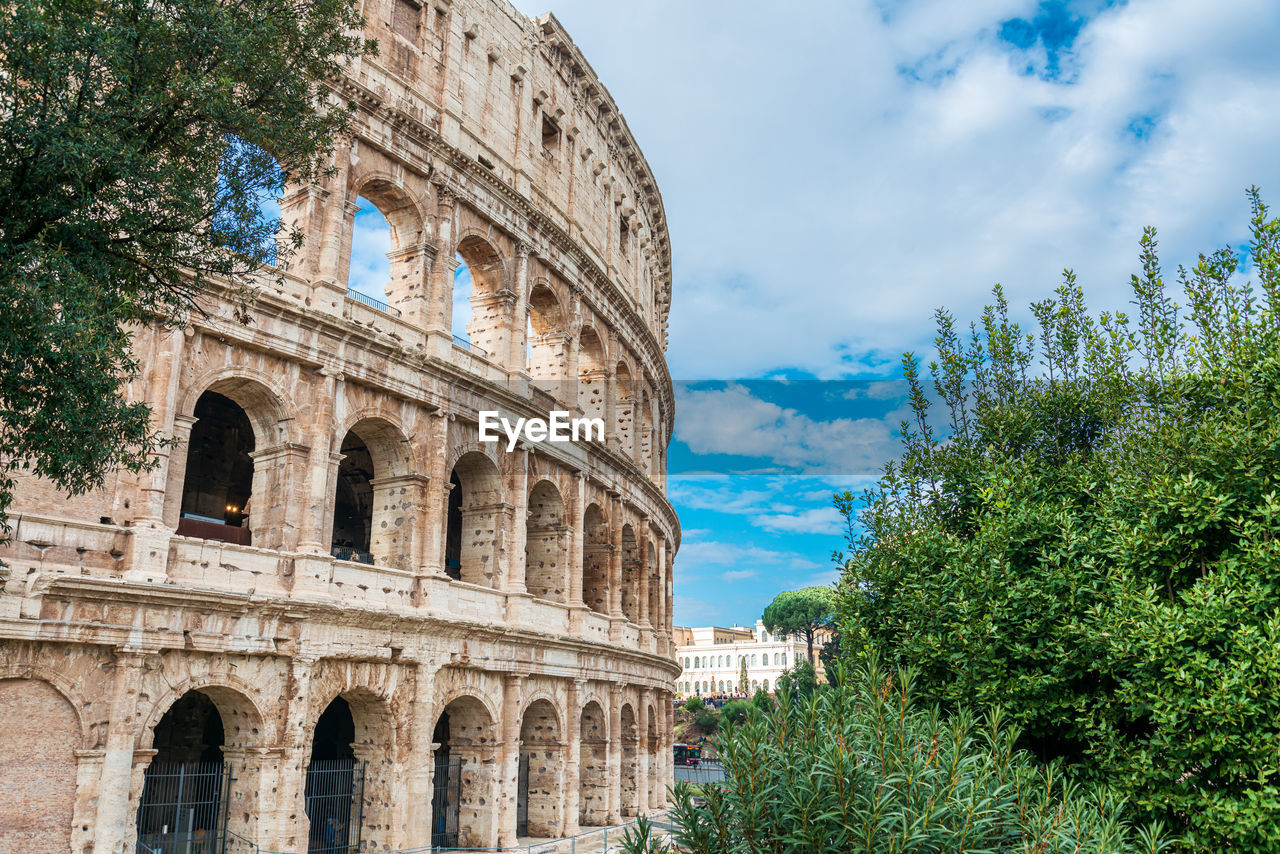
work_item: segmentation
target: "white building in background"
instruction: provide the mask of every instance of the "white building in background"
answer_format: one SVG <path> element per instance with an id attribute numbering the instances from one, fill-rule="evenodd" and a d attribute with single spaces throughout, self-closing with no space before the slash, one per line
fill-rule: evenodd
<path id="1" fill-rule="evenodd" d="M 684 670 L 676 679 L 676 695 L 706 697 L 738 693 L 742 660 L 747 660 L 748 694 L 761 687 L 768 692 L 773 691 L 781 674 L 807 656 L 807 646 L 803 640 L 779 637 L 766 631 L 761 620 L 757 620 L 754 629 L 745 627 L 673 627 L 673 634 L 677 660 Z M 816 658 L 823 641 L 816 638 L 814 652 Z M 820 679 L 822 675 L 821 660 L 815 662 Z"/>

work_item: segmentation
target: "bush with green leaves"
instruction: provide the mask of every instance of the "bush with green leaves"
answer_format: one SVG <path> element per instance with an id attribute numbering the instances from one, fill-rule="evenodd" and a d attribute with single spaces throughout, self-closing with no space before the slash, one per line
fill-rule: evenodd
<path id="1" fill-rule="evenodd" d="M 715 732 L 718 727 L 720 719 L 720 713 L 716 710 L 712 708 L 707 708 L 695 714 L 694 725 L 707 734 Z"/>
<path id="2" fill-rule="evenodd" d="M 716 741 L 727 782 L 695 791 L 684 783 L 676 784 L 671 818 L 676 849 L 694 854 L 830 854 L 849 852 L 1033 852 L 1037 854 L 1159 852 L 1165 845 L 1157 828 L 1132 828 L 1121 818 L 1122 804 L 1111 795 L 1096 797 L 1064 779 L 1056 765 L 1043 766 L 1016 747 L 1017 731 L 998 710 L 980 718 L 962 710 L 948 716 L 915 700 L 910 671 L 888 672 L 873 658 L 844 675 L 839 685 L 800 699 L 784 691 L 769 714 L 753 710 L 743 724 L 723 731 Z M 650 835 L 648 848 L 635 832 L 628 851 L 665 851 Z"/>
<path id="3" fill-rule="evenodd" d="M 753 707 L 753 702 L 740 699 L 731 701 L 723 706 L 720 710 L 720 718 L 718 728 L 722 731 L 745 722 Z"/>
<path id="4" fill-rule="evenodd" d="M 684 704 L 685 711 L 691 714 L 695 714 L 705 708 L 705 703 L 699 696 L 692 696 Z"/>
<path id="5" fill-rule="evenodd" d="M 1280 849 L 1280 406 L 1280 227 L 1253 191 L 1254 218 L 1247 272 L 1227 249 L 1178 271 L 1179 297 L 1164 283 L 1152 230 L 1142 237 L 1141 273 L 1132 279 L 1135 316 L 1089 313 L 1073 275 L 1033 312 L 1041 328 L 1034 338 L 1010 320 L 1001 294 L 964 339 L 949 314 L 938 312 L 938 360 L 929 370 L 948 425 L 938 431 L 914 357 L 904 358 L 915 421 L 904 425 L 904 455 L 863 502 L 846 493 L 836 503 L 849 521 L 850 548 L 840 599 L 841 643 L 850 656 L 872 649 L 895 665 L 917 668 L 923 697 L 946 706 L 1000 709 L 1023 729 L 1020 744 L 1044 759 L 1060 759 L 1073 780 L 1110 787 L 1139 820 L 1161 819 L 1183 837 L 1184 850 L 1274 851 Z"/>

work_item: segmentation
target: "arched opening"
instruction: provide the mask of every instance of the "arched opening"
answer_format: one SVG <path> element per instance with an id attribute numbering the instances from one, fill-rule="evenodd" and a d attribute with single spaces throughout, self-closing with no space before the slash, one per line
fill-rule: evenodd
<path id="1" fill-rule="evenodd" d="M 600 507 L 594 503 L 587 507 L 584 517 L 583 578 L 583 601 L 592 611 L 607 616 L 610 612 L 610 601 L 609 568 L 612 549 L 609 539 L 608 524 Z"/>
<path id="2" fill-rule="evenodd" d="M 621 733 L 620 806 L 622 817 L 632 817 L 638 814 L 638 757 L 639 737 L 635 714 L 630 704 L 623 704 L 621 711 Z"/>
<path id="3" fill-rule="evenodd" d="M 554 708 L 548 700 L 540 699 L 529 705 L 522 716 L 517 801 L 517 836 L 547 838 L 559 836 L 561 828 L 561 811 L 563 799 L 561 738 L 559 721 Z"/>
<path id="4" fill-rule="evenodd" d="M 392 288 L 392 267 L 390 256 L 393 241 L 391 225 L 375 204 L 361 195 L 356 200 L 357 209 L 352 220 L 350 258 L 347 284 L 349 295 L 361 302 L 385 311 L 390 305 L 389 292 Z"/>
<path id="5" fill-rule="evenodd" d="M 369 418 L 360 421 L 351 428 L 343 439 L 334 502 L 334 515 L 331 538 L 331 552 L 336 558 L 405 569 L 411 562 L 410 545 L 414 507 L 413 487 L 401 476 L 408 473 L 409 465 L 407 443 L 397 428 L 382 420 Z"/>
<path id="6" fill-rule="evenodd" d="M 580 777 L 579 824 L 583 826 L 602 826 L 608 824 L 608 807 L 609 783 L 607 771 L 608 737 L 604 711 L 596 701 L 590 701 L 583 708 L 580 720 L 580 742 L 579 771 Z"/>
<path id="7" fill-rule="evenodd" d="M 224 851 L 227 834 L 230 775 L 226 773 L 223 755 L 225 735 L 222 717 L 211 698 L 201 691 L 188 691 L 170 707 L 153 729 L 153 747 L 157 752 L 146 769 L 137 817 L 138 841 L 150 851 L 171 854 L 193 850 Z"/>
<path id="8" fill-rule="evenodd" d="M 648 601 L 647 606 L 650 625 L 656 628 L 662 628 L 665 623 L 665 616 L 662 602 L 664 587 L 656 550 L 652 542 L 647 544 L 648 590 Z"/>
<path id="9" fill-rule="evenodd" d="M 462 696 L 448 704 L 436 722 L 433 735 L 435 745 L 432 811 L 432 847 L 481 847 L 492 844 L 494 801 L 493 725 L 491 717 L 478 699 Z"/>
<path id="10" fill-rule="evenodd" d="M 79 724 L 72 704 L 49 683 L 36 679 L 2 679 L 0 683 L 0 708 L 7 712 L 0 716 L 0 820 L 0 851 L 70 851 L 72 847 L 71 833 L 76 791 L 76 750 L 82 746 Z"/>
<path id="11" fill-rule="evenodd" d="M 512 324 L 510 315 L 514 304 L 513 296 L 507 287 L 505 265 L 494 247 L 477 236 L 470 236 L 459 242 L 456 252 L 457 267 L 455 273 L 452 299 L 453 315 L 451 322 L 455 342 L 481 356 L 502 359 L 509 344 Z"/>
<path id="12" fill-rule="evenodd" d="M 605 415 L 605 401 L 607 389 L 607 375 L 603 345 L 597 333 L 590 327 L 583 327 L 579 336 L 579 363 L 578 406 L 586 417 L 603 419 Z"/>
<path id="13" fill-rule="evenodd" d="M 339 464 L 334 506 L 334 515 L 331 552 L 337 559 L 373 563 L 374 559 L 370 550 L 374 508 L 373 481 L 374 475 L 372 458 L 363 440 L 353 431 L 349 431 L 341 444 L 342 459 Z"/>
<path id="14" fill-rule="evenodd" d="M 343 854 L 359 850 L 363 821 L 364 765 L 357 759 L 353 746 L 356 740 L 355 723 L 348 701 L 337 696 L 324 710 L 314 728 L 311 757 L 307 768 L 305 784 L 305 811 L 310 824 L 308 839 L 308 854 Z"/>
<path id="15" fill-rule="evenodd" d="M 640 620 L 640 599 L 639 595 L 641 567 L 639 545 L 634 531 L 630 525 L 625 524 L 622 531 L 621 590 L 621 606 L 623 614 L 629 622 L 638 624 Z"/>
<path id="16" fill-rule="evenodd" d="M 349 262 L 347 276 L 348 293 L 353 299 L 380 310 L 420 322 L 425 306 L 426 284 L 422 266 L 422 221 L 414 204 L 402 190 L 386 180 L 373 180 L 365 183 L 355 201 L 356 209 L 351 221 Z"/>
<path id="17" fill-rule="evenodd" d="M 205 391 L 198 399 L 193 413 L 196 421 L 191 430 L 177 534 L 246 545 L 250 543 L 250 500 L 253 487 L 255 436 L 250 420 L 244 409 L 229 398 L 215 391 Z"/>
<path id="18" fill-rule="evenodd" d="M 501 484 L 496 466 L 486 455 L 473 451 L 463 455 L 452 470 L 447 519 L 445 565 L 447 574 L 463 582 L 495 588 L 501 586 L 496 556 L 500 526 Z"/>
<path id="19" fill-rule="evenodd" d="M 616 398 L 614 434 L 617 440 L 619 451 L 630 459 L 634 454 L 634 434 L 635 420 L 632 377 L 629 369 L 624 362 L 618 362 L 615 371 Z"/>
<path id="20" fill-rule="evenodd" d="M 568 366 L 568 346 L 560 303 L 548 286 L 539 284 L 531 290 L 528 304 L 526 369 L 535 385 L 554 394 L 560 394 Z"/>
<path id="21" fill-rule="evenodd" d="M 558 602 L 566 601 L 565 557 L 567 550 L 567 533 L 564 504 L 556 487 L 549 481 L 543 480 L 536 484 L 530 494 L 527 520 L 525 558 L 527 591 L 533 596 Z"/>

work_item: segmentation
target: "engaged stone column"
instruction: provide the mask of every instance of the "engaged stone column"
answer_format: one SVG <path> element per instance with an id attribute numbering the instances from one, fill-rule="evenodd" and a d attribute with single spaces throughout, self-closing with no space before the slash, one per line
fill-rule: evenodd
<path id="1" fill-rule="evenodd" d="M 619 498 L 615 497 L 611 500 L 610 527 L 611 542 L 613 546 L 610 563 L 610 618 L 622 618 L 622 561 L 623 557 L 622 536 L 622 505 Z"/>
<path id="2" fill-rule="evenodd" d="M 621 766 L 622 734 L 621 714 L 622 698 L 622 685 L 612 682 L 609 686 L 609 710 L 608 755 L 607 765 L 610 784 L 609 794 L 608 821 L 610 825 L 621 824 Z"/>
<path id="3" fill-rule="evenodd" d="M 416 669 L 416 679 L 411 716 L 411 745 L 408 757 L 407 803 L 397 804 L 392 824 L 404 831 L 395 835 L 393 843 L 396 847 L 412 848 L 429 846 L 431 841 L 434 764 L 434 752 L 437 747 L 432 741 L 434 726 L 434 674 L 425 663 L 419 662 Z"/>
<path id="4" fill-rule="evenodd" d="M 515 298 L 509 348 L 504 360 L 506 369 L 510 371 L 522 371 L 526 370 L 527 328 L 526 317 L 529 293 L 528 276 L 529 259 L 531 252 L 529 245 L 523 242 L 515 242 L 515 271 L 514 282 Z M 503 358 L 501 354 L 494 353 L 495 360 Z"/>
<path id="5" fill-rule="evenodd" d="M 331 525 L 333 512 L 330 502 L 330 482 L 336 479 L 338 461 L 333 459 L 331 451 L 335 438 L 334 409 L 337 398 L 343 392 L 344 378 L 340 372 L 327 369 L 320 369 L 320 380 L 313 389 L 313 408 L 309 434 L 311 449 L 306 468 L 306 504 L 302 519 L 299 550 L 307 553 L 326 555 L 330 554 L 330 543 L 326 541 L 325 534 Z"/>
<path id="6" fill-rule="evenodd" d="M 581 785 L 580 757 L 581 753 L 581 698 L 585 680 L 571 680 L 567 687 L 566 722 L 566 736 L 564 740 L 564 779 L 563 836 L 570 836 L 578 833 L 580 812 L 579 797 Z"/>
<path id="7" fill-rule="evenodd" d="M 512 674 L 504 679 L 502 715 L 502 739 L 498 752 L 499 771 L 498 790 L 498 814 L 499 818 L 498 847 L 507 847 L 516 845 L 516 810 L 518 791 L 518 777 L 520 750 L 521 711 L 520 705 L 523 676 Z"/>
<path id="8" fill-rule="evenodd" d="M 136 821 L 130 810 L 135 810 L 131 797 L 137 735 L 133 727 L 138 693 L 147 653 L 121 648 L 116 650 L 106 745 L 102 760 L 94 838 L 94 851 L 104 854 L 124 854 L 127 845 L 132 847 Z"/>
<path id="9" fill-rule="evenodd" d="M 575 475 L 575 488 L 573 497 L 572 524 L 570 534 L 566 572 L 567 576 L 566 595 L 569 607 L 583 607 L 584 527 L 585 501 L 585 474 L 580 472 Z"/>
<path id="10" fill-rule="evenodd" d="M 263 768 L 260 776 L 263 793 L 274 794 L 274 804 L 263 803 L 259 824 L 261 838 L 260 845 L 267 850 L 294 851 L 305 847 L 309 831 L 309 822 L 305 813 L 304 786 L 309 755 L 306 748 L 308 731 L 316 723 L 308 719 L 312 670 L 316 661 L 308 658 L 295 658 L 291 663 L 288 684 L 285 691 L 284 723 L 280 728 L 280 744 L 275 751 L 279 758 L 271 769 Z"/>
<path id="11" fill-rule="evenodd" d="M 437 209 L 437 239 L 438 249 L 431 266 L 427 321 L 428 330 L 452 338 L 450 329 L 452 309 L 453 274 L 457 267 L 456 252 L 453 234 L 453 223 L 456 200 L 456 193 L 441 182 L 432 184 L 436 191 Z"/>
<path id="12" fill-rule="evenodd" d="M 649 719 L 650 691 L 644 690 L 639 693 L 636 713 L 637 727 L 637 765 L 636 770 L 637 814 L 646 814 L 649 810 L 649 779 L 651 742 L 649 736 Z"/>

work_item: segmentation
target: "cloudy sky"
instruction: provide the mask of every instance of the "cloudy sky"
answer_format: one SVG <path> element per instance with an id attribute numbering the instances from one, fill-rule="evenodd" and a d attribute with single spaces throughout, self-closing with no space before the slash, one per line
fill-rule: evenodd
<path id="1" fill-rule="evenodd" d="M 933 308 L 945 305 L 964 321 L 975 315 L 997 281 L 1018 307 L 1049 294 L 1067 266 L 1077 271 L 1094 308 L 1124 308 L 1142 226 L 1158 226 L 1167 268 L 1247 238 L 1249 184 L 1280 203 L 1280 4 L 1270 0 L 1133 0 L 1127 3 L 1014 0 L 798 0 L 790 3 L 706 0 L 515 0 L 526 15 L 554 11 L 615 97 L 656 174 L 666 205 L 675 254 L 669 362 L 680 391 L 670 490 L 686 531 L 677 563 L 677 621 L 686 624 L 752 622 L 778 589 L 829 580 L 838 533 L 829 499 L 832 488 L 863 483 L 893 453 L 902 400 L 897 361 L 904 350 L 929 350 Z"/>

